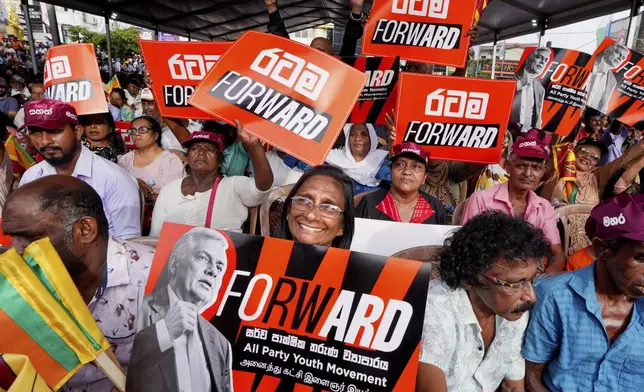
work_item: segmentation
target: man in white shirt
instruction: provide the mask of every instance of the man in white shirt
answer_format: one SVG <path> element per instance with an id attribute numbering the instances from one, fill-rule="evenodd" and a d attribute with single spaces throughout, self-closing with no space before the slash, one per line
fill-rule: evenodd
<path id="1" fill-rule="evenodd" d="M 101 198 L 93 188 L 79 179 L 70 176 L 52 175 L 32 182 L 14 191 L 8 198 L 2 213 L 2 229 L 5 234 L 13 236 L 12 246 L 21 254 L 30 243 L 48 236 L 102 332 L 108 339 L 123 370 L 127 372 L 139 310 L 143 299 L 139 288 L 145 286 L 155 249 L 134 243 L 122 241 L 108 234 L 108 222 L 104 213 Z M 90 363 L 80 369 L 60 391 L 67 392 L 112 392 L 113 385 L 102 372 Z"/>
<path id="2" fill-rule="evenodd" d="M 495 391 L 501 386 L 503 390 L 523 390 L 525 365 L 520 353 L 525 329 L 528 322 L 528 311 L 533 307 L 536 299 L 533 284 L 537 271 L 538 262 L 550 256 L 550 246 L 543 236 L 542 232 L 523 220 L 511 217 L 498 211 L 489 211 L 470 220 L 449 239 L 441 255 L 439 264 L 441 280 L 430 281 L 424 320 L 417 385 L 417 391 L 443 392 L 448 391 L 471 392 Z"/>
<path id="3" fill-rule="evenodd" d="M 512 110 L 512 120 L 522 125 L 522 131 L 526 131 L 532 128 L 541 129 L 542 125 L 541 113 L 545 96 L 545 89 L 537 79 L 542 73 L 550 61 L 551 55 L 551 50 L 546 47 L 540 47 L 535 49 L 527 58 L 522 70 L 517 76 L 516 93 Z"/>
<path id="4" fill-rule="evenodd" d="M 185 151 L 181 144 L 190 135 L 190 131 L 182 124 L 179 121 L 164 117 L 162 117 L 156 104 L 154 96 L 151 90 L 145 87 L 140 93 L 142 110 L 143 115 L 149 116 L 157 120 L 162 127 L 162 138 L 161 143 L 163 148 L 171 150 Z"/>
<path id="5" fill-rule="evenodd" d="M 607 112 L 609 102 L 613 92 L 617 85 L 617 81 L 612 71 L 626 60 L 630 52 L 628 48 L 623 45 L 615 43 L 607 47 L 597 55 L 593 68 L 589 84 L 588 101 L 588 106 L 593 108 L 603 113 Z"/>
<path id="6" fill-rule="evenodd" d="M 221 392 L 232 391 L 232 351 L 230 344 L 222 334 L 200 314 L 215 302 L 227 267 L 226 250 L 228 246 L 226 238 L 215 230 L 204 228 L 194 228 L 178 239 L 174 246 L 154 291 L 144 297 L 138 324 L 138 332 L 133 346 L 130 373 L 127 382 L 127 390 L 142 392 L 176 391 L 185 392 Z"/>

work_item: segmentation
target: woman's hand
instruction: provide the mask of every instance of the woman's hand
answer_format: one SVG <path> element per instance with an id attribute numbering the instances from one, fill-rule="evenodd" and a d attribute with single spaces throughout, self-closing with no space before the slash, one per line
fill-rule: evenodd
<path id="1" fill-rule="evenodd" d="M 394 144 L 396 136 L 395 121 L 395 114 L 396 116 L 395 110 L 391 110 L 391 115 L 388 113 L 385 114 L 385 122 L 387 127 L 389 139 L 389 143 L 392 145 Z"/>
<path id="2" fill-rule="evenodd" d="M 235 122 L 237 129 L 238 138 L 242 143 L 246 149 L 248 151 L 255 148 L 259 148 L 263 150 L 263 147 L 260 139 L 246 131 L 242 126 L 238 120 L 235 120 Z"/>
<path id="3" fill-rule="evenodd" d="M 146 200 L 151 200 L 154 194 L 154 191 L 152 187 L 147 183 L 141 179 L 137 179 L 138 185 Z"/>

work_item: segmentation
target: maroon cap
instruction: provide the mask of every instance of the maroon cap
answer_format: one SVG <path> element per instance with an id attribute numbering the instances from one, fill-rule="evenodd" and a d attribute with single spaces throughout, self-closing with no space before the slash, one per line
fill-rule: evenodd
<path id="1" fill-rule="evenodd" d="M 224 135 L 217 133 L 206 131 L 199 131 L 191 133 L 189 137 L 182 143 L 183 147 L 188 148 L 192 144 L 196 142 L 209 142 L 215 144 L 219 150 L 219 151 L 223 151 L 225 147 L 225 139 Z"/>
<path id="2" fill-rule="evenodd" d="M 398 157 L 403 154 L 411 154 L 417 156 L 421 160 L 427 164 L 429 160 L 430 156 L 429 152 L 428 152 L 416 144 L 412 142 L 405 142 L 393 146 L 393 155 L 391 158 L 392 161 Z"/>
<path id="3" fill-rule="evenodd" d="M 551 150 L 549 144 L 551 137 L 550 135 L 545 135 L 543 139 L 540 136 L 540 131 L 536 129 L 531 129 L 526 133 L 525 137 L 519 137 L 514 143 L 511 148 L 512 153 L 520 157 L 524 157 L 544 159 L 548 159 L 551 153 Z"/>
<path id="4" fill-rule="evenodd" d="M 598 238 L 607 241 L 623 238 L 638 241 L 644 241 L 644 211 L 644 194 L 625 194 L 604 201 L 594 207 L 586 223 L 586 232 L 590 238 Z"/>
<path id="5" fill-rule="evenodd" d="M 42 99 L 26 103 L 24 110 L 24 128 L 35 127 L 53 130 L 62 128 L 67 124 L 74 126 L 78 125 L 78 118 L 77 113 L 73 106 L 62 101 L 50 99 Z"/>

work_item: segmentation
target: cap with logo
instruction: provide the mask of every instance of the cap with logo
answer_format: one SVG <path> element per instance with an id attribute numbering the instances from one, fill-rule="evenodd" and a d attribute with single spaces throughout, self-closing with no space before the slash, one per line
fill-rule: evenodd
<path id="1" fill-rule="evenodd" d="M 598 238 L 607 241 L 615 240 L 621 238 L 629 239 L 637 241 L 644 241 L 644 211 L 644 194 L 625 194 L 604 201 L 594 207 L 586 223 L 586 232 L 590 238 Z"/>
<path id="2" fill-rule="evenodd" d="M 48 99 L 44 99 L 26 103 L 24 109 L 25 118 L 23 128 L 35 127 L 53 130 L 62 128 L 68 124 L 73 127 L 78 125 L 78 118 L 77 113 L 73 106 L 67 103 L 58 100 Z"/>
<path id="3" fill-rule="evenodd" d="M 551 152 L 549 144 L 552 135 L 546 134 L 541 138 L 539 129 L 532 129 L 527 132 L 525 136 L 519 137 L 513 144 L 511 148 L 512 153 L 520 157 L 531 158 L 546 159 L 550 156 Z"/>
<path id="4" fill-rule="evenodd" d="M 145 88 L 141 90 L 141 100 L 144 101 L 156 101 L 152 92 L 149 88 Z"/>
<path id="5" fill-rule="evenodd" d="M 224 135 L 212 132 L 206 131 L 200 131 L 191 133 L 189 137 L 184 141 L 182 145 L 184 148 L 188 148 L 192 144 L 198 142 L 209 142 L 215 145 L 219 150 L 219 151 L 223 151 L 225 147 L 225 139 Z"/>
<path id="6" fill-rule="evenodd" d="M 390 160 L 394 161 L 400 156 L 404 154 L 409 154 L 414 155 L 427 164 L 431 154 L 416 144 L 412 142 L 405 142 L 393 146 L 393 155 Z"/>

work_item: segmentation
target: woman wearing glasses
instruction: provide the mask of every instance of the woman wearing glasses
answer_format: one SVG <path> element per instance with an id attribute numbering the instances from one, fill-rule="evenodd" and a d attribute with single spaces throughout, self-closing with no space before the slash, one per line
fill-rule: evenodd
<path id="1" fill-rule="evenodd" d="M 221 176 L 221 166 L 223 161 L 224 135 L 206 131 L 193 132 L 183 143 L 183 147 L 187 149 L 186 160 L 190 175 L 171 182 L 162 189 L 157 199 L 152 217 L 151 236 L 158 236 L 165 221 L 197 226 L 203 226 L 217 229 L 240 232 L 243 224 L 247 220 L 249 208 L 261 204 L 268 195 L 273 183 L 273 175 L 260 140 L 244 130 L 237 121 L 238 137 L 249 155 L 254 171 L 254 178 L 242 176 Z"/>
<path id="2" fill-rule="evenodd" d="M 118 156 L 126 153 L 126 149 L 125 144 L 120 134 L 116 132 L 114 119 L 109 112 L 80 116 L 79 122 L 83 129 L 82 135 L 80 136 L 82 144 L 95 154 L 117 164 Z"/>
<path id="3" fill-rule="evenodd" d="M 284 204 L 279 228 L 276 237 L 291 240 L 302 243 L 347 249 L 350 247 L 354 232 L 353 182 L 341 169 L 327 165 L 313 167 L 308 170 L 293 187 Z"/>

